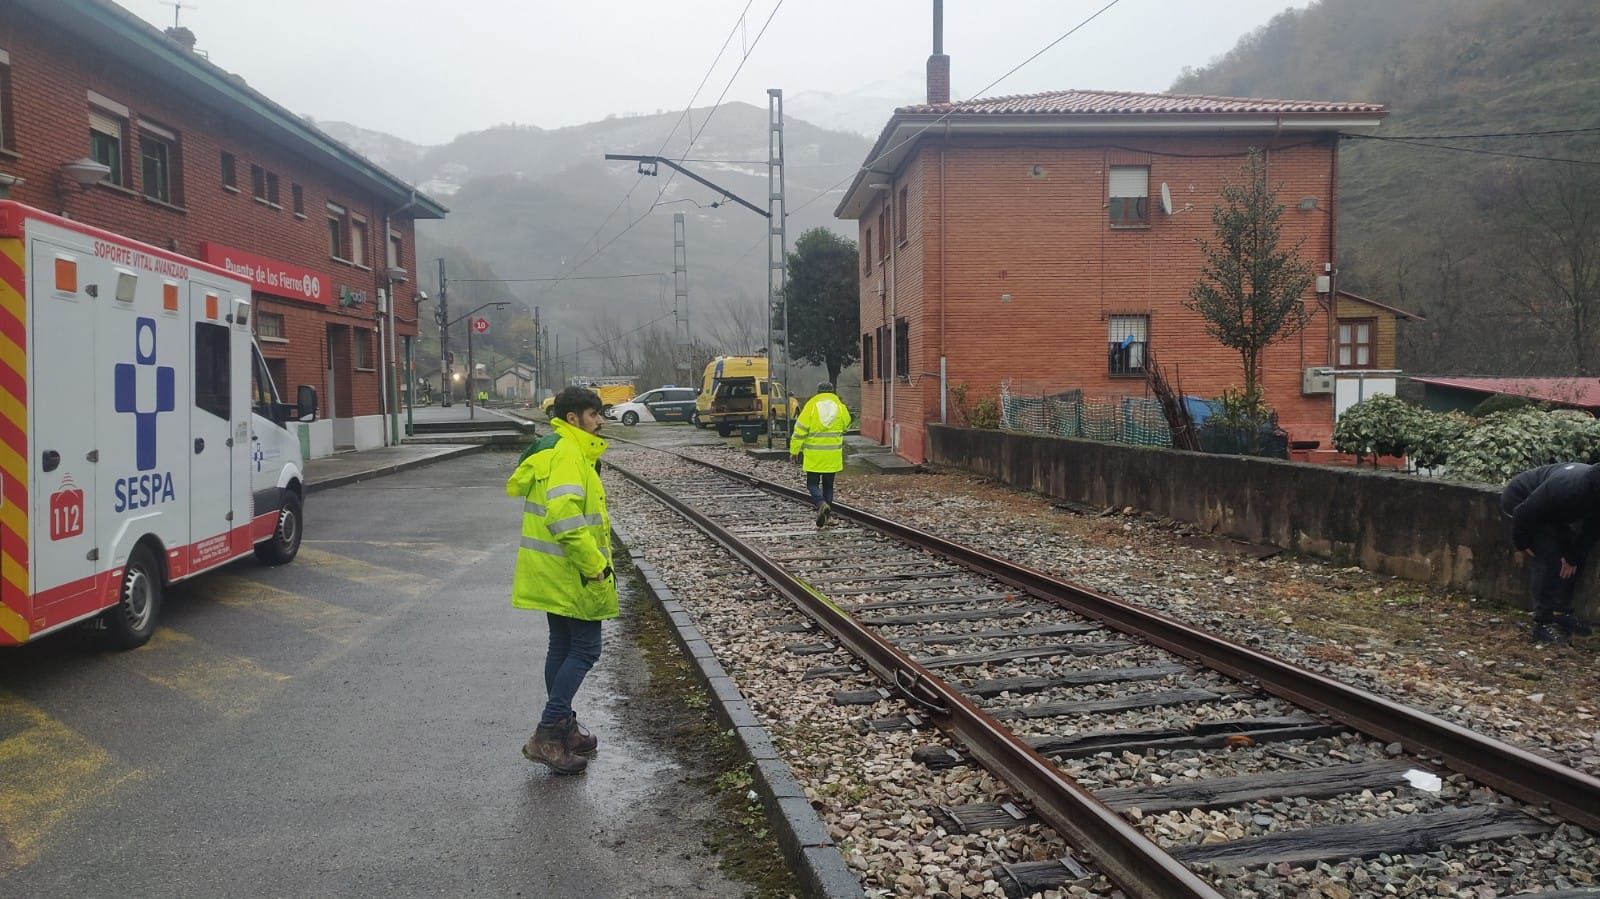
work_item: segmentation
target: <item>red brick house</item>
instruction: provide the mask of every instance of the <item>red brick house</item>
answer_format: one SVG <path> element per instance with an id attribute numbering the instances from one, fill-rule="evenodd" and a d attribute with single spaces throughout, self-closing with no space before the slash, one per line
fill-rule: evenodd
<path id="1" fill-rule="evenodd" d="M 303 447 L 309 456 L 380 445 L 394 438 L 383 415 L 382 373 L 389 365 L 396 374 L 417 329 L 413 221 L 445 215 L 440 206 L 195 52 L 193 36 L 180 28 L 163 33 L 107 0 L 10 0 L 0 4 L 0 195 L 234 270 L 253 282 L 257 337 L 279 391 L 290 400 L 302 383 L 317 387 L 324 418 L 304 430 Z M 103 181 L 85 188 L 71 178 L 63 165 L 88 157 L 111 169 Z M 384 308 L 392 269 L 405 269 L 406 283 L 395 283 L 393 315 Z"/>
<path id="2" fill-rule="evenodd" d="M 1262 147 L 1285 209 L 1284 234 L 1320 277 L 1304 299 L 1318 310 L 1311 328 L 1268 351 L 1263 368 L 1266 393 L 1293 440 L 1327 440 L 1335 417 L 1332 393 L 1302 393 L 1307 368 L 1336 366 L 1335 277 L 1339 132 L 1372 130 L 1386 113 L 1381 105 L 1089 91 L 1067 91 L 950 103 L 947 57 L 930 59 L 929 104 L 896 109 L 835 213 L 859 223 L 863 365 L 861 431 L 915 462 L 924 458 L 926 423 L 956 420 L 950 390 L 964 385 L 972 397 L 994 396 L 1004 380 L 1103 395 L 1144 395 L 1143 360 L 1150 353 L 1193 394 L 1213 395 L 1240 383 L 1238 356 L 1206 336 L 1201 318 L 1182 306 L 1203 265 L 1196 239 L 1212 232 L 1211 214 L 1225 180 L 1237 181 L 1249 147 Z"/>

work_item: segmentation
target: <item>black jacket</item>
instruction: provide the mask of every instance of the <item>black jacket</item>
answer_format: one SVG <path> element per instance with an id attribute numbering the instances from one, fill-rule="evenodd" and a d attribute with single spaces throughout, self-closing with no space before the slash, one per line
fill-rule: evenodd
<path id="1" fill-rule="evenodd" d="M 1563 558 L 1574 564 L 1580 564 L 1600 538 L 1600 468 L 1581 463 L 1558 463 L 1526 471 L 1515 477 L 1504 489 L 1501 501 L 1502 511 L 1513 520 L 1513 541 L 1517 549 L 1531 549 L 1535 533 L 1542 528 L 1556 528 L 1563 538 Z M 1575 538 L 1572 531 L 1574 525 L 1581 527 Z"/>

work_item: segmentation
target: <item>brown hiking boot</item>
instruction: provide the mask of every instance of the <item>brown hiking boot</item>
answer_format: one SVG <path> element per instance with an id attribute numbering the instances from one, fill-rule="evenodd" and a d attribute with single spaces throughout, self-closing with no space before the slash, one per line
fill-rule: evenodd
<path id="1" fill-rule="evenodd" d="M 527 759 L 547 765 L 552 771 L 562 774 L 582 774 L 585 770 L 589 761 L 584 757 L 573 753 L 566 746 L 560 726 L 546 728 L 541 725 L 523 747 L 522 752 Z"/>
<path id="2" fill-rule="evenodd" d="M 563 742 L 568 751 L 574 754 L 586 756 L 594 756 L 598 750 L 598 740 L 593 734 L 579 724 L 574 713 L 564 720 L 558 727 L 562 734 Z"/>

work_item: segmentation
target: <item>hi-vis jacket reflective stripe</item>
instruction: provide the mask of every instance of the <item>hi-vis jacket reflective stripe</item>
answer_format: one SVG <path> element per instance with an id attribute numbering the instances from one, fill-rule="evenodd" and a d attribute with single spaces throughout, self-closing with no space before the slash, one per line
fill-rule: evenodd
<path id="1" fill-rule="evenodd" d="M 790 455 L 804 453 L 804 471 L 827 473 L 841 471 L 843 466 L 843 439 L 852 422 L 850 414 L 841 400 L 833 393 L 821 393 L 812 397 L 800 412 L 790 440 Z"/>
<path id="2" fill-rule="evenodd" d="M 606 448 L 606 441 L 559 420 L 551 423 L 556 434 L 538 441 L 507 482 L 507 495 L 523 499 L 524 513 L 511 602 L 517 608 L 539 610 L 584 620 L 602 620 L 618 616 L 618 600 L 614 578 L 597 579 L 611 562 L 611 539 L 604 489 L 594 465 Z"/>

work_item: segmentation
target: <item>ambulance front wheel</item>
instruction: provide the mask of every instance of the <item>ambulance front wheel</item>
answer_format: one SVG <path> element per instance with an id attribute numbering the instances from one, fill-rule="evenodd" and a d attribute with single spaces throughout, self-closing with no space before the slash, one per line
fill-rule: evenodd
<path id="1" fill-rule="evenodd" d="M 302 540 L 302 501 L 297 493 L 286 490 L 283 495 L 283 504 L 278 515 L 276 528 L 271 538 L 255 546 L 255 553 L 259 561 L 268 565 L 282 565 L 291 562 L 297 555 Z"/>
<path id="2" fill-rule="evenodd" d="M 104 613 L 106 643 L 113 649 L 132 649 L 148 642 L 157 625 L 163 596 L 163 575 L 156 557 L 147 546 L 141 544 L 132 551 L 123 573 L 119 602 Z"/>

